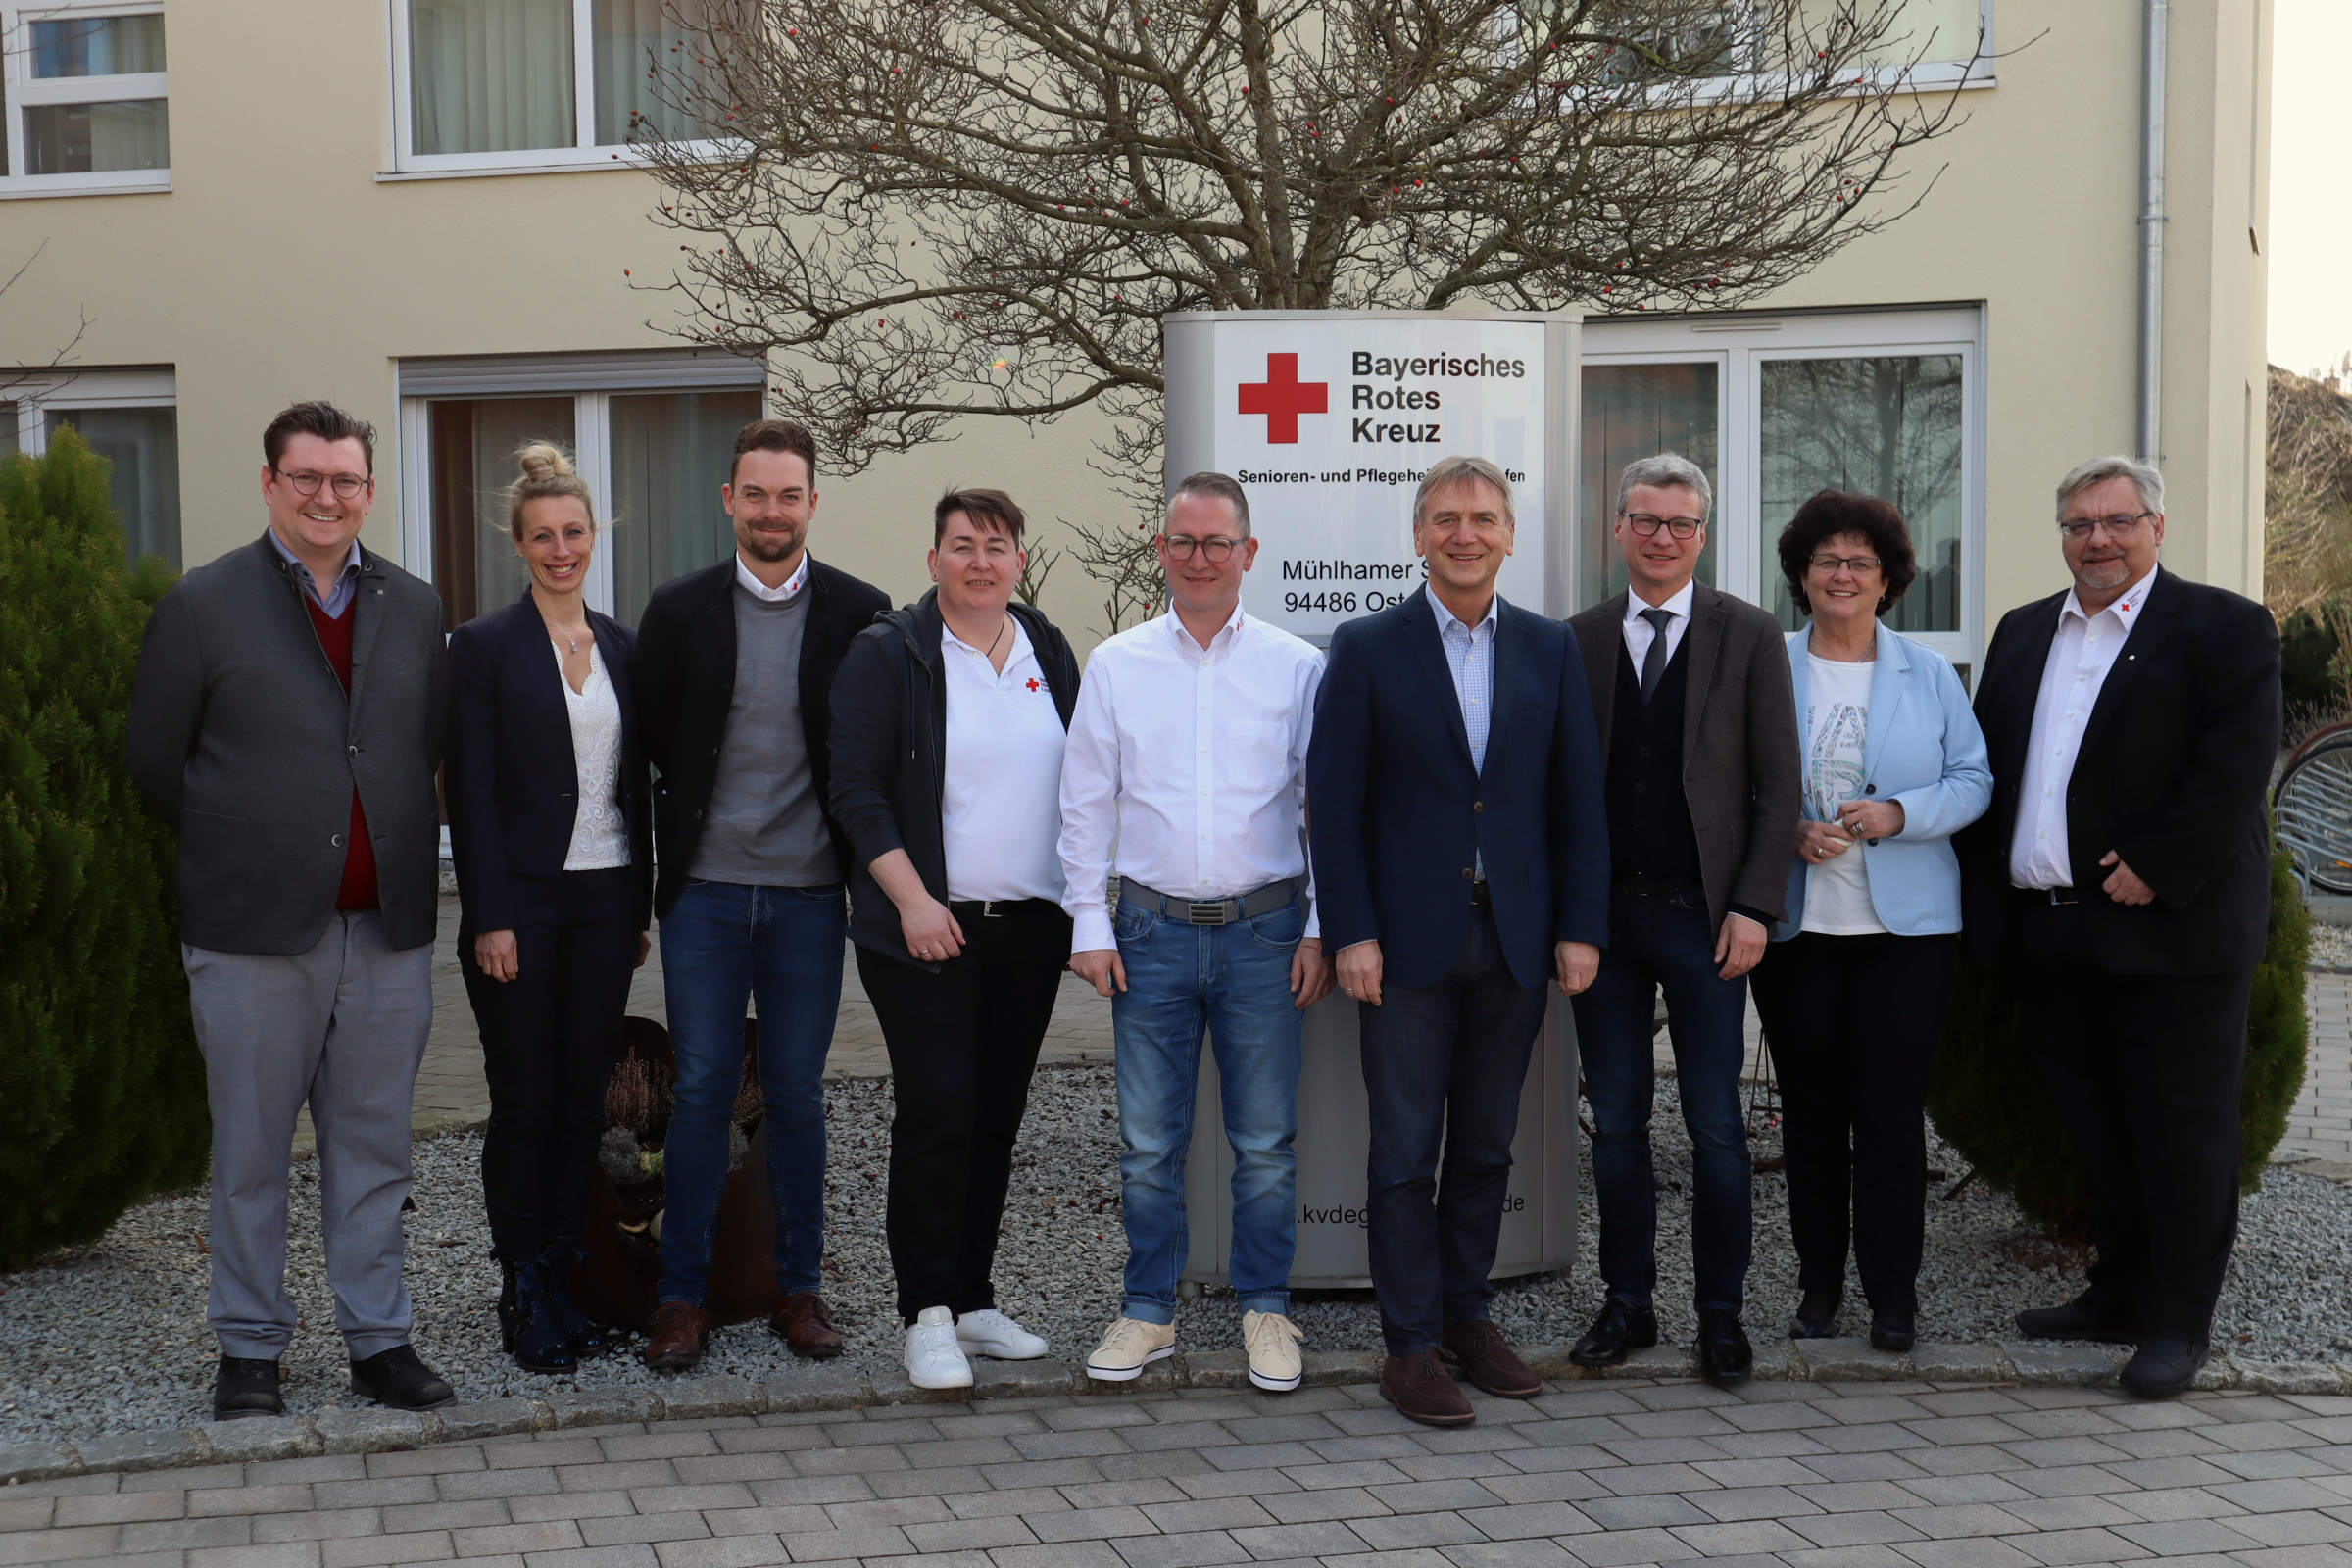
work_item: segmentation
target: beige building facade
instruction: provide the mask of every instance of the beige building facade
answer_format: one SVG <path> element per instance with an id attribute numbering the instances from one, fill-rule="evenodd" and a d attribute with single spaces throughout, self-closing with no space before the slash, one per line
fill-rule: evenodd
<path id="1" fill-rule="evenodd" d="M 733 428 L 760 406 L 760 368 L 682 344 L 667 281 L 676 241 L 646 219 L 658 190 L 611 142 L 627 122 L 643 48 L 662 45 L 659 0 L 88 0 L 38 5 L 0 0 L 0 276 L 31 262 L 0 303 L 0 367 L 41 367 L 79 331 L 70 368 L 0 396 L 0 447 L 36 448 L 70 422 L 117 461 L 117 497 L 134 545 L 192 566 L 252 538 L 261 527 L 259 429 L 288 400 L 330 397 L 378 425 L 379 496 L 365 538 L 441 585 L 454 622 L 504 601 L 516 579 L 483 514 L 514 443 L 529 435 L 565 440 L 619 523 L 600 561 L 599 600 L 631 619 L 653 584 L 725 553 L 715 494 Z M 1882 491 L 1903 505 L 1920 542 L 1924 579 L 1897 622 L 1970 663 L 2003 610 L 2063 584 L 2052 521 L 2052 482 L 2081 458 L 2134 447 L 2139 351 L 2144 0 L 1911 0 L 1922 27 L 1966 56 L 1981 25 L 1995 58 L 1958 89 L 1966 123 L 1916 161 L 1905 183 L 1919 208 L 1758 308 L 1710 318 L 1589 318 L 1584 340 L 1580 535 L 1555 552 L 1577 603 L 1610 588 L 1603 535 L 1614 466 L 1662 445 L 1687 449 L 1716 475 L 1722 499 L 1709 569 L 1726 589 L 1776 603 L 1772 537 L 1796 502 L 1823 483 Z M 2171 493 L 2167 564 L 2196 578 L 2260 593 L 2269 30 L 2274 0 L 2182 0 L 2171 7 L 2164 122 L 2161 457 Z M 1060 524 L 1120 516 L 1080 417 L 1047 430 L 968 420 L 959 441 L 820 484 L 815 553 L 906 598 L 923 586 L 930 502 L 947 483 L 1002 485 L 1031 509 L 1038 543 L 1059 544 Z M 1043 602 L 1086 646 L 1106 629 L 1097 588 L 1067 560 L 1054 568 Z"/>

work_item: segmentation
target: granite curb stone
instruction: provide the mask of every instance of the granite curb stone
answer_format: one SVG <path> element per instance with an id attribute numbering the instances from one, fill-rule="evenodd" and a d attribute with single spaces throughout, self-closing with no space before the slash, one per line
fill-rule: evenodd
<path id="1" fill-rule="evenodd" d="M 509 1397 L 464 1402 L 421 1414 L 368 1406 L 330 1408 L 316 1416 L 194 1423 L 182 1429 L 104 1437 L 81 1442 L 0 1446 L 0 1484 L 12 1485 L 79 1475 L 413 1448 L 436 1443 L 537 1432 L 727 1416 L 803 1414 L 866 1407 L 1094 1393 L 1124 1396 L 1188 1389 L 1220 1390 L 1247 1386 L 1247 1363 L 1240 1351 L 1172 1357 L 1131 1383 L 1099 1383 L 1068 1361 L 976 1362 L 973 1391 L 917 1391 L 898 1372 L 869 1378 L 845 1365 L 814 1366 L 791 1380 L 757 1383 L 730 1375 L 681 1379 L 662 1389 L 565 1390 L 535 1399 Z M 2120 1348 L 2080 1344 L 1922 1345 L 1906 1355 L 1886 1355 L 1851 1339 L 1771 1345 L 1758 1349 L 1756 1380 L 1821 1383 L 1925 1381 L 1941 1386 L 2112 1387 L 2125 1355 Z M 2198 1389 L 2352 1396 L 2352 1363 L 2237 1362 L 2217 1356 L 2199 1376 Z M 1637 1353 L 1620 1367 L 1593 1369 L 1573 1366 L 1564 1344 L 1519 1348 L 1529 1366 L 1557 1385 L 1596 1379 L 1688 1380 L 1696 1373 L 1692 1351 L 1669 1345 Z M 1306 1386 L 1363 1386 L 1378 1380 L 1379 1352 L 1306 1352 Z"/>

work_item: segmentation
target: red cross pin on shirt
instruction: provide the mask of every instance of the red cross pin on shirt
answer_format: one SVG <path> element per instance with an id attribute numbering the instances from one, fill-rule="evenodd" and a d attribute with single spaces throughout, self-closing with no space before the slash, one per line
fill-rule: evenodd
<path id="1" fill-rule="evenodd" d="M 1266 380 L 1239 385 L 1239 413 L 1266 416 L 1268 444 L 1298 444 L 1299 415 L 1328 413 L 1328 382 L 1302 383 L 1298 377 L 1299 356 L 1296 353 L 1268 353 Z"/>
<path id="2" fill-rule="evenodd" d="M 1045 683 L 1034 677 L 1025 682 L 1027 689 L 1033 693 L 1046 689 Z"/>

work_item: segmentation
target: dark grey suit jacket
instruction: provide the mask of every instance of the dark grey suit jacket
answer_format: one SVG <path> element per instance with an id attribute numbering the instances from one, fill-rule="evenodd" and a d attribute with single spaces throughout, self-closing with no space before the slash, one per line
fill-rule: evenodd
<path id="1" fill-rule="evenodd" d="M 1773 614 L 1701 583 L 1696 585 L 1683 651 L 1689 662 L 1683 741 L 1683 787 L 1700 857 L 1710 928 L 1719 930 L 1731 905 L 1745 906 L 1776 921 L 1784 920 L 1788 865 L 1795 852 L 1801 790 L 1798 741 L 1785 631 Z M 1581 650 L 1606 762 L 1628 596 L 1621 593 L 1570 619 Z"/>
<path id="2" fill-rule="evenodd" d="M 267 535 L 186 574 L 158 604 L 143 634 L 126 738 L 127 769 L 151 808 L 178 832 L 177 879 L 182 942 L 214 951 L 269 955 L 305 953 L 325 934 L 340 884 L 355 785 L 373 840 L 386 938 L 399 951 L 428 944 L 435 938 L 440 809 L 435 777 L 443 744 L 447 688 L 441 604 L 435 589 L 364 548 L 355 613 L 352 691 L 347 699 L 306 612 L 301 583 Z"/>

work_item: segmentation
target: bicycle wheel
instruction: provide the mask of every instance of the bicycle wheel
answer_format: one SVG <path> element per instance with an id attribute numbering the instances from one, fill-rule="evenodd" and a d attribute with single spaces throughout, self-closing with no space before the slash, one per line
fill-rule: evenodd
<path id="1" fill-rule="evenodd" d="M 2334 737 L 2297 757 L 2285 772 L 2274 796 L 2278 835 L 2312 885 L 2332 894 L 2352 894 L 2352 735 Z"/>

